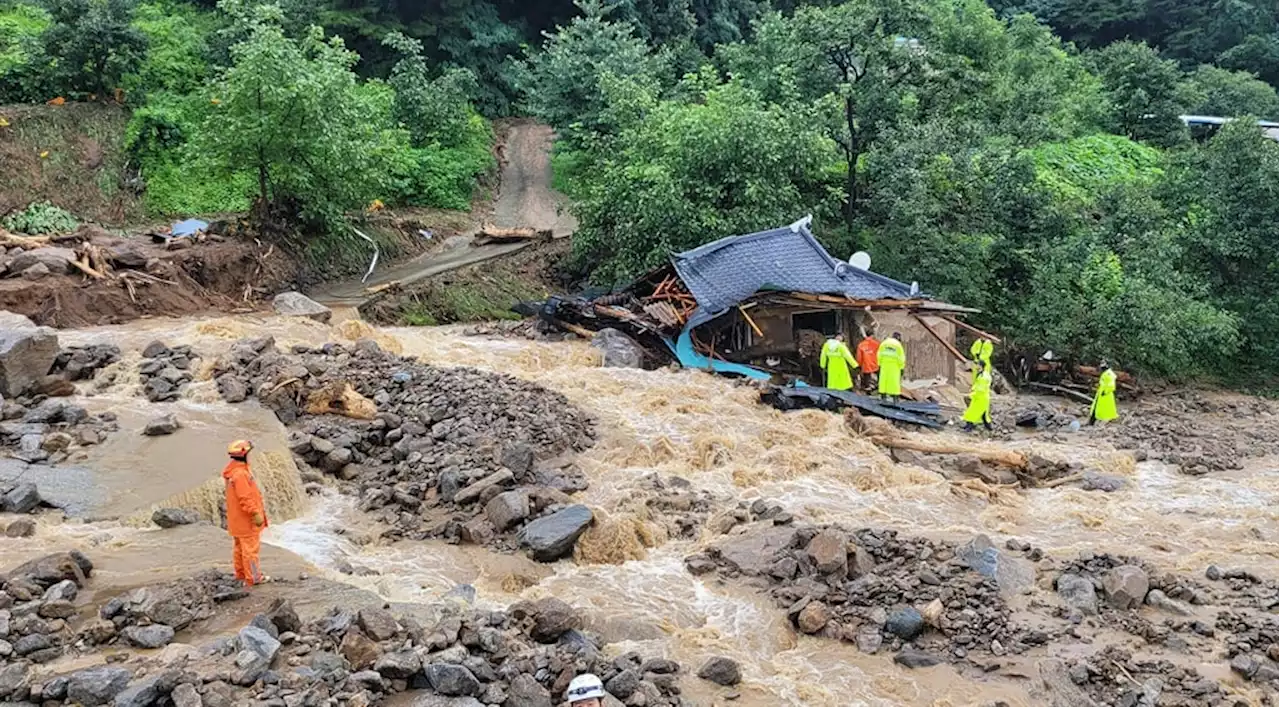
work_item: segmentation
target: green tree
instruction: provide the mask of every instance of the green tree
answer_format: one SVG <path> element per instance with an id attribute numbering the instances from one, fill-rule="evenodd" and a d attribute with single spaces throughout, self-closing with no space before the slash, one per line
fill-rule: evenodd
<path id="1" fill-rule="evenodd" d="M 1089 60 L 1108 94 L 1110 127 L 1115 132 L 1160 146 L 1172 146 L 1185 139 L 1187 130 L 1178 117 L 1183 111 L 1179 94 L 1181 74 L 1175 62 L 1162 59 L 1156 50 L 1143 43 L 1118 42 L 1088 56 Z"/>
<path id="2" fill-rule="evenodd" d="M 654 82 L 660 71 L 656 60 L 630 24 L 611 21 L 607 16 L 609 10 L 597 0 L 580 0 L 579 5 L 583 13 L 553 34 L 548 34 L 545 46 L 540 52 L 532 53 L 522 65 L 524 73 L 523 85 L 529 110 L 561 132 L 562 137 L 569 137 L 575 125 L 589 133 L 609 132 L 609 127 L 600 120 L 607 103 L 601 89 L 601 77 L 606 74 Z"/>
<path id="3" fill-rule="evenodd" d="M 1243 347 L 1238 369 L 1274 383 L 1280 296 L 1278 284 L 1276 212 L 1280 205 L 1277 143 L 1262 136 L 1256 126 L 1239 122 L 1226 125 L 1204 145 L 1178 155 L 1170 176 L 1165 202 L 1179 207 L 1186 240 L 1179 265 L 1182 272 L 1193 273 L 1207 282 L 1214 302 L 1240 316 Z M 1223 375 L 1239 381 L 1235 371 L 1222 371 Z"/>
<path id="4" fill-rule="evenodd" d="M 147 46 L 145 35 L 132 25 L 135 0 L 49 0 L 48 7 L 53 24 L 44 34 L 44 53 L 53 60 L 48 77 L 51 86 L 59 92 L 78 97 L 93 95 L 104 98 L 121 86 L 124 75 L 135 70 L 141 61 Z"/>
<path id="5" fill-rule="evenodd" d="M 792 18 L 773 13 L 756 24 L 753 44 L 724 48 L 722 55 L 731 74 L 762 92 L 768 99 L 791 105 L 795 111 L 810 111 L 827 118 L 827 131 L 845 156 L 844 213 L 847 229 L 852 232 L 860 198 L 859 159 L 871 146 L 877 135 L 911 109 L 910 88 L 923 78 L 929 18 L 922 0 L 874 0 L 828 7 L 801 7 Z"/>
<path id="6" fill-rule="evenodd" d="M 1189 113 L 1197 115 L 1222 116 L 1226 117 L 1249 116 L 1272 121 L 1277 120 L 1278 103 L 1276 90 L 1264 82 L 1245 72 L 1227 70 L 1205 64 L 1189 74 L 1183 84 L 1183 100 Z"/>
<path id="7" fill-rule="evenodd" d="M 410 131 L 414 145 L 421 146 L 433 143 L 449 146 L 456 145 L 466 133 L 469 121 L 474 113 L 468 99 L 476 84 L 476 78 L 469 70 L 458 68 L 449 69 L 439 76 L 431 79 L 427 63 L 422 53 L 422 42 L 399 33 L 390 33 L 383 42 L 396 51 L 400 58 L 392 69 L 389 83 L 395 91 L 395 118 Z"/>
<path id="8" fill-rule="evenodd" d="M 407 146 L 407 134 L 390 128 L 392 91 L 361 87 L 351 69 L 358 57 L 344 48 L 340 38 L 325 38 L 321 30 L 313 27 L 301 41 L 288 38 L 281 27 L 278 7 L 271 6 L 247 7 L 231 0 L 225 0 L 220 6 L 239 22 L 247 39 L 231 48 L 232 64 L 219 75 L 211 90 L 215 104 L 200 129 L 197 144 L 225 173 L 250 172 L 256 177 L 256 208 L 260 216 L 282 212 L 336 229 L 345 211 L 359 208 L 385 193 L 391 158 Z"/>
<path id="9" fill-rule="evenodd" d="M 0 103 L 13 103 L 37 100 L 43 100 L 48 89 L 41 78 L 47 70 L 48 58 L 44 53 L 42 36 L 52 23 L 49 13 L 40 7 L 24 3 L 16 3 L 8 7 L 0 8 Z"/>
<path id="10" fill-rule="evenodd" d="M 690 248 L 718 237 L 756 231 L 792 221 L 814 210 L 830 192 L 826 177 L 837 156 L 831 141 L 783 108 L 763 103 L 757 93 L 738 83 L 709 88 L 696 102 L 664 101 L 656 105 L 597 154 L 583 200 L 575 208 L 581 225 L 573 244 L 578 263 L 591 265 L 598 282 L 621 282 L 664 262 L 670 253 Z"/>

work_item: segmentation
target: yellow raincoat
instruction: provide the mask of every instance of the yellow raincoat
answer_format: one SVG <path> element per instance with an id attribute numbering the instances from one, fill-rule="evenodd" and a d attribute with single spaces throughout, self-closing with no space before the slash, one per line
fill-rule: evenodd
<path id="1" fill-rule="evenodd" d="M 1110 369 L 1106 369 L 1100 375 L 1097 389 L 1091 409 L 1091 418 L 1101 421 L 1116 419 L 1118 415 L 1115 399 L 1116 379 L 1116 373 Z"/>
<path id="2" fill-rule="evenodd" d="M 980 371 L 984 370 L 989 372 L 991 369 L 991 359 L 994 347 L 991 341 L 982 339 L 976 339 L 970 348 L 971 360 L 975 365 L 972 371 L 971 386 L 976 380 Z"/>
<path id="3" fill-rule="evenodd" d="M 880 369 L 879 374 L 878 392 L 882 395 L 901 395 L 901 377 L 906 364 L 905 350 L 901 342 L 890 336 L 881 342 L 877 356 Z"/>
<path id="4" fill-rule="evenodd" d="M 968 423 L 975 424 L 991 424 L 990 409 L 990 399 L 992 380 L 992 374 L 988 366 L 979 370 L 972 384 L 969 403 L 963 415 L 963 420 Z"/>
<path id="5" fill-rule="evenodd" d="M 835 390 L 849 390 L 853 388 L 852 371 L 859 366 L 846 344 L 833 338 L 828 340 L 822 348 L 820 358 L 820 367 L 826 371 L 826 387 Z"/>

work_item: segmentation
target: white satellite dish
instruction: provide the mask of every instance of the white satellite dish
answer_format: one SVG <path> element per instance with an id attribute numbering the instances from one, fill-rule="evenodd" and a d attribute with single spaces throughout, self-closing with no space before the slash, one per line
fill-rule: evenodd
<path id="1" fill-rule="evenodd" d="M 871 259 L 869 254 L 864 251 L 859 251 L 851 255 L 848 261 L 851 266 L 860 270 L 866 271 L 870 269 Z"/>

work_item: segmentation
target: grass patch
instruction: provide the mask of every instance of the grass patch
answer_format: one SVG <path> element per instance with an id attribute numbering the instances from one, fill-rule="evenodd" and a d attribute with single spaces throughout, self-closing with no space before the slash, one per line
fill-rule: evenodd
<path id="1" fill-rule="evenodd" d="M 512 320 L 523 318 L 509 309 L 519 301 L 539 298 L 545 296 L 545 291 L 517 278 L 504 276 L 496 276 L 468 282 L 449 284 L 432 284 L 414 293 L 412 300 L 405 303 L 399 316 L 404 323 L 411 326 L 431 326 L 450 323 L 505 319 Z"/>

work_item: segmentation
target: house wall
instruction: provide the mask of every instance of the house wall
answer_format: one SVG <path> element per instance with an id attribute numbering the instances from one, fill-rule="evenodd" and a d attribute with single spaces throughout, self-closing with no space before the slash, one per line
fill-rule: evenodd
<path id="1" fill-rule="evenodd" d="M 907 354 L 906 380 L 915 380 L 941 377 L 953 384 L 967 384 L 967 378 L 959 375 L 958 363 L 953 355 L 908 312 L 876 311 L 869 315 L 875 322 L 877 338 L 884 339 L 896 331 L 902 333 L 902 342 Z M 956 335 L 956 326 L 940 318 L 921 315 L 923 319 L 945 340 L 954 344 Z"/>

